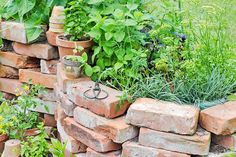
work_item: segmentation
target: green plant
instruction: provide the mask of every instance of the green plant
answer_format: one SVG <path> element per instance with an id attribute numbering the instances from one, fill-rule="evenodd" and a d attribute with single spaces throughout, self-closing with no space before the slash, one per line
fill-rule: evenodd
<path id="1" fill-rule="evenodd" d="M 48 137 L 44 129 L 43 124 L 39 124 L 41 125 L 38 125 L 39 131 L 39 135 L 35 136 L 26 137 L 28 138 L 26 140 L 21 142 L 21 156 L 24 157 L 46 157 L 48 155 L 49 151 L 49 145 L 46 139 Z"/>
<path id="2" fill-rule="evenodd" d="M 39 116 L 39 114 L 35 112 L 28 111 L 28 108 L 33 108 L 40 104 L 35 100 L 36 96 L 43 92 L 44 88 L 40 85 L 32 85 L 32 83 L 28 83 L 30 84 L 23 84 L 22 86 L 22 90 L 18 90 L 18 98 L 15 100 L 7 100 L 2 97 L 2 93 L 0 99 L 1 99 L 0 114 L 0 132 L 3 133 L 3 132 L 8 134 L 11 138 L 22 139 L 24 134 L 25 130 L 29 129 L 36 128 L 40 121 Z"/>
<path id="3" fill-rule="evenodd" d="M 9 134 L 10 130 L 10 129 L 13 125 L 13 124 L 16 120 L 16 118 L 15 114 L 16 114 L 15 110 L 10 106 L 9 102 L 5 100 L 5 101 L 2 102 L 0 106 L 0 135 L 5 134 Z"/>
<path id="4" fill-rule="evenodd" d="M 66 145 L 66 143 L 62 144 L 59 140 L 51 138 L 51 144 L 49 145 L 50 149 L 50 152 L 56 157 L 65 157 Z"/>
<path id="5" fill-rule="evenodd" d="M 64 30 L 65 28 L 65 34 L 69 36 L 69 40 L 74 41 L 87 40 L 89 37 L 87 33 L 90 29 L 91 27 L 90 25 L 92 24 L 88 24 L 89 18 L 88 13 L 90 12 L 91 8 L 89 7 L 87 2 L 83 0 L 68 0 L 68 1 L 65 8 L 65 17 L 66 15 L 65 21 L 65 25 Z"/>

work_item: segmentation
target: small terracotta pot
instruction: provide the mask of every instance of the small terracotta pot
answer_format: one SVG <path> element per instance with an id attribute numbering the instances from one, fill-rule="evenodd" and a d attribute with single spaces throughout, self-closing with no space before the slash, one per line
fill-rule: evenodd
<path id="1" fill-rule="evenodd" d="M 5 143 L 8 139 L 9 138 L 7 134 L 2 134 L 4 135 L 0 135 L 0 155 L 2 153 L 4 149 L 4 145 Z"/>
<path id="2" fill-rule="evenodd" d="M 65 16 L 61 16 L 57 17 L 50 17 L 49 22 L 55 24 L 64 24 Z"/>
<path id="3" fill-rule="evenodd" d="M 57 46 L 56 41 L 56 37 L 61 34 L 64 34 L 62 33 L 57 33 L 49 31 L 47 31 L 46 34 L 49 45 L 50 44 L 54 46 Z"/>
<path id="4" fill-rule="evenodd" d="M 64 56 L 69 55 L 76 55 L 81 56 L 84 52 L 88 52 L 93 45 L 94 44 L 92 39 L 85 41 L 71 41 L 64 39 L 66 37 L 63 35 L 58 35 L 56 39 L 56 45 L 57 43 L 59 50 L 59 55 L 61 60 Z M 76 46 L 80 46 L 84 48 L 84 50 L 82 52 L 74 54 L 73 51 L 76 47 Z"/>
<path id="5" fill-rule="evenodd" d="M 54 6 L 51 14 L 52 17 L 64 16 L 64 7 L 62 6 Z"/>
<path id="6" fill-rule="evenodd" d="M 50 28 L 57 29 L 64 29 L 64 24 L 56 24 L 50 23 L 49 26 Z"/>
<path id="7" fill-rule="evenodd" d="M 78 62 L 73 62 L 69 60 L 66 59 L 67 56 L 70 56 L 68 55 L 67 55 L 62 58 L 63 70 L 63 71 L 68 78 L 74 79 L 79 78 L 82 74 L 82 68 L 81 66 L 82 64 Z"/>

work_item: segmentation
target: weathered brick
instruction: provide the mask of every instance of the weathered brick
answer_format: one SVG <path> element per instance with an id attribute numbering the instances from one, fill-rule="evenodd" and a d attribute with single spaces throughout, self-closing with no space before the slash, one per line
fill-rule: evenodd
<path id="1" fill-rule="evenodd" d="M 121 157 L 192 157 L 189 155 L 176 152 L 173 152 L 161 149 L 157 149 L 149 147 L 147 147 L 140 145 L 136 142 L 127 142 L 122 145 L 123 149 Z"/>
<path id="2" fill-rule="evenodd" d="M 33 107 L 31 108 L 27 108 L 32 111 L 48 114 L 53 115 L 54 115 L 57 107 L 57 102 L 45 101 L 38 98 L 35 98 L 36 102 L 37 102 L 40 104 L 38 105 L 34 108 Z"/>
<path id="3" fill-rule="evenodd" d="M 16 98 L 16 96 L 12 94 L 3 92 L 0 90 L 3 94 L 3 97 L 8 100 L 12 100 L 12 99 Z M 1 83 L 0 82 L 0 84 L 1 84 Z"/>
<path id="4" fill-rule="evenodd" d="M 60 102 L 59 104 L 60 106 L 64 111 L 67 116 L 73 117 L 73 113 L 74 109 L 77 105 L 76 105 L 71 101 L 70 100 L 67 95 L 62 92 L 62 88 L 61 90 L 60 87 L 56 84 L 58 83 L 54 84 L 54 92 Z"/>
<path id="5" fill-rule="evenodd" d="M 19 55 L 13 52 L 4 52 L 0 51 L 0 63 L 7 66 L 13 67 L 18 69 L 22 68 L 20 69 L 31 68 L 36 68 L 40 66 L 39 64 L 40 60 L 39 59 L 26 56 Z"/>
<path id="6" fill-rule="evenodd" d="M 86 152 L 86 150 L 87 146 L 86 146 L 82 143 L 78 141 L 72 137 L 67 134 L 64 129 L 61 123 L 58 120 L 57 124 L 57 128 L 60 135 L 61 142 L 66 143 L 66 150 L 70 153 L 75 153 Z"/>
<path id="7" fill-rule="evenodd" d="M 57 60 L 51 60 L 49 61 L 45 60 L 41 60 L 40 62 L 41 72 L 45 74 L 49 74 L 56 75 L 57 71 L 57 63 L 59 63 L 59 61 Z"/>
<path id="8" fill-rule="evenodd" d="M 18 89 L 21 90 L 22 88 L 22 83 L 18 81 L 20 80 L 13 79 L 1 78 L 0 78 L 0 91 L 16 95 L 16 94 L 20 93 L 16 90 Z"/>
<path id="9" fill-rule="evenodd" d="M 228 135 L 236 132 L 236 101 L 231 101 L 224 104 L 211 107 L 200 112 L 200 125 L 205 129 L 217 135 Z"/>
<path id="10" fill-rule="evenodd" d="M 55 103 L 58 99 L 58 98 L 55 93 L 54 90 L 50 89 L 46 89 L 46 90 L 38 95 L 39 98 L 46 101 L 55 101 Z"/>
<path id="11" fill-rule="evenodd" d="M 87 80 L 90 80 L 90 78 L 86 77 L 84 77 L 76 79 L 71 79 L 67 77 L 63 71 L 63 68 L 61 63 L 58 63 L 57 66 L 57 81 L 58 85 L 63 91 L 65 94 L 68 90 L 68 87 L 79 82 Z"/>
<path id="12" fill-rule="evenodd" d="M 44 114 L 44 125 L 47 126 L 56 127 L 57 123 L 55 119 L 54 115 Z"/>
<path id="13" fill-rule="evenodd" d="M 211 134 L 208 132 L 199 127 L 196 133 L 192 136 L 186 135 L 182 135 L 157 131 L 146 128 L 141 128 L 140 130 L 139 139 L 139 143 L 144 146 L 156 148 L 161 149 L 189 154 L 200 155 L 207 155 L 209 152 L 211 138 Z"/>
<path id="14" fill-rule="evenodd" d="M 87 150 L 86 157 L 120 157 L 121 153 L 121 150 L 113 151 L 106 153 L 100 153 L 95 151 L 90 148 L 87 148 Z"/>
<path id="15" fill-rule="evenodd" d="M 3 78 L 10 78 L 14 79 L 19 77 L 18 74 L 18 70 L 14 68 L 7 66 L 1 65 L 0 63 L 0 77 Z"/>
<path id="16" fill-rule="evenodd" d="M 100 88 L 108 93 L 108 97 L 104 99 L 100 100 L 96 99 L 89 99 L 84 96 L 84 93 L 89 89 L 93 88 L 95 84 L 95 82 L 91 81 L 83 81 L 73 85 L 68 89 L 68 93 L 69 97 L 75 97 L 71 99 L 75 100 L 75 102 L 74 103 L 82 107 L 89 109 L 90 111 L 102 116 L 104 116 L 107 118 L 114 118 L 124 114 L 129 106 L 129 103 L 130 102 L 126 101 L 122 104 L 118 104 L 120 103 L 120 99 L 119 97 L 123 96 L 123 92 L 108 87 L 101 84 L 100 83 Z M 91 90 L 87 93 L 91 96 L 93 96 L 93 91 Z M 120 109 L 117 109 L 118 105 L 120 105 Z"/>
<path id="17" fill-rule="evenodd" d="M 216 135 L 212 134 L 212 139 L 213 143 L 217 144 L 225 148 L 230 149 L 234 151 L 236 151 L 236 134 L 228 135 Z"/>
<path id="18" fill-rule="evenodd" d="M 66 114 L 66 115 L 71 116 L 73 116 L 73 112 L 76 106 L 73 102 L 69 100 L 67 95 L 63 93 L 62 92 L 62 96 L 60 100 L 61 102 L 61 106 Z"/>
<path id="19" fill-rule="evenodd" d="M 19 80 L 22 82 L 26 82 L 26 83 L 30 80 L 32 80 L 33 84 L 40 84 L 48 88 L 52 88 L 51 89 L 54 87 L 54 83 L 56 83 L 56 76 L 54 75 L 43 74 L 37 69 L 38 70 L 34 69 L 35 70 L 31 69 L 20 69 L 19 72 Z"/>
<path id="20" fill-rule="evenodd" d="M 89 129 L 82 126 L 74 121 L 73 118 L 67 118 L 64 120 L 65 126 L 65 130 L 69 135 L 73 137 L 77 140 L 80 141 L 85 144 L 89 147 L 98 152 L 107 152 L 115 150 L 119 150 L 121 147 L 120 145 L 115 143 L 111 140 L 106 137 L 95 132 Z"/>
<path id="21" fill-rule="evenodd" d="M 199 113 L 199 109 L 193 106 L 187 105 L 179 105 L 174 103 L 162 101 L 146 98 L 141 98 L 137 100 L 136 101 L 136 102 L 132 104 L 127 113 L 126 118 L 127 123 L 137 126 L 150 128 L 154 130 L 169 132 L 171 132 L 181 134 L 186 134 L 191 135 L 195 133 L 197 128 Z"/>
<path id="22" fill-rule="evenodd" d="M 63 110 L 58 103 L 55 113 L 55 117 L 54 115 L 56 121 L 61 123 L 62 125 L 64 120 L 67 116 Z"/>
<path id="23" fill-rule="evenodd" d="M 30 42 L 38 41 L 42 41 L 46 39 L 46 34 L 45 34 L 47 27 L 48 26 L 40 26 L 44 31 L 42 32 L 38 38 L 33 41 L 28 41 L 27 38 L 26 31 L 24 23 L 15 22 L 9 21 L 1 21 L 0 24 L 0 30 L 1 30 L 0 34 L 1 38 L 6 39 L 12 41 L 14 41 L 26 44 Z"/>
<path id="24" fill-rule="evenodd" d="M 23 44 L 15 42 L 13 45 L 15 52 L 21 55 L 27 56 L 34 57 L 42 59 L 51 60 L 51 59 L 55 59 L 59 58 L 59 56 L 58 52 L 56 48 L 52 46 L 47 43 L 41 43 L 27 44 Z"/>
<path id="25" fill-rule="evenodd" d="M 137 127 L 129 125 L 125 123 L 125 116 L 113 119 L 108 119 L 95 114 L 86 109 L 80 107 L 76 107 L 74 111 L 74 120 L 80 124 L 88 128 L 92 129 L 101 134 L 102 134 L 117 143 L 122 143 L 131 139 L 132 139 L 139 135 L 138 134 L 139 131 Z"/>
<path id="26" fill-rule="evenodd" d="M 2 38 L 5 39 L 13 41 L 15 41 L 23 43 L 29 43 L 27 42 L 26 31 L 23 23 L 11 22 L 7 22 L 1 21 L 0 26 L 1 33 L 0 33 Z"/>

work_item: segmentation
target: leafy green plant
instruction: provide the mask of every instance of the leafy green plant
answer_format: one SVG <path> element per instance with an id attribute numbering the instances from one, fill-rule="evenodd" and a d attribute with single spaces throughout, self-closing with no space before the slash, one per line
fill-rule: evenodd
<path id="1" fill-rule="evenodd" d="M 65 28 L 65 33 L 69 38 L 69 40 L 74 41 L 86 40 L 89 39 L 89 35 L 86 33 L 90 31 L 91 25 L 92 24 L 88 24 L 89 18 L 88 13 L 90 12 L 91 8 L 89 7 L 87 2 L 83 0 L 77 1 L 79 0 L 68 0 L 68 1 L 65 8 L 65 17 L 66 15 L 65 21 L 65 25 L 64 30 Z"/>
<path id="2" fill-rule="evenodd" d="M 50 148 L 50 152 L 56 157 L 65 157 L 66 147 L 66 143 L 64 143 L 64 144 L 59 141 L 59 140 L 51 138 L 51 144 L 49 146 Z"/>
<path id="3" fill-rule="evenodd" d="M 11 138 L 18 139 L 22 139 L 24 134 L 25 130 L 30 129 L 38 127 L 37 126 L 40 122 L 39 113 L 28 111 L 28 108 L 33 108 L 40 104 L 35 100 L 36 96 L 38 96 L 42 92 L 44 88 L 40 85 L 33 85 L 30 83 L 28 84 L 23 84 L 22 86 L 22 90 L 18 90 L 18 98 L 15 100 L 4 100 L 1 95 L 1 100 L 2 102 L 0 108 L 0 129 L 2 133 L 7 133 L 10 137 Z"/>
<path id="4" fill-rule="evenodd" d="M 49 151 L 49 145 L 46 139 L 48 137 L 43 127 L 43 124 L 39 124 L 41 125 L 38 125 L 39 131 L 39 135 L 35 136 L 28 136 L 26 140 L 21 142 L 21 156 L 26 157 L 33 157 L 31 156 L 38 157 L 46 157 L 48 155 Z"/>

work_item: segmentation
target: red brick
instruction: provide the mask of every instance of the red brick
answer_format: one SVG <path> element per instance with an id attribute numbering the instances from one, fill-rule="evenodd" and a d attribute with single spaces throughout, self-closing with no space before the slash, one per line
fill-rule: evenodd
<path id="1" fill-rule="evenodd" d="M 14 68 L 7 66 L 1 65 L 0 63 L 0 77 L 3 78 L 10 78 L 15 79 L 13 78 L 18 78 L 18 70 Z"/>
<path id="2" fill-rule="evenodd" d="M 217 135 L 229 135 L 236 132 L 236 101 L 231 101 L 224 104 L 220 104 L 213 107 L 211 107 L 200 112 L 200 125 L 205 129 Z"/>
<path id="3" fill-rule="evenodd" d="M 120 157 L 121 153 L 121 150 L 113 151 L 106 153 L 100 153 L 95 151 L 90 148 L 87 148 L 87 150 L 86 157 Z"/>
<path id="4" fill-rule="evenodd" d="M 20 87 L 22 87 L 22 83 L 20 82 L 19 81 L 19 80 L 14 79 L 0 78 L 0 91 L 2 91 L 8 93 L 13 94 L 15 95 L 20 93 L 18 92 L 17 91 L 18 88 L 19 90 L 23 88 Z"/>
<path id="5" fill-rule="evenodd" d="M 67 77 L 63 71 L 63 68 L 61 63 L 60 63 L 58 64 L 57 65 L 57 81 L 58 85 L 62 90 L 65 94 L 67 91 L 69 90 L 67 90 L 69 86 L 82 81 L 89 80 L 91 79 L 87 77 L 84 77 L 76 79 L 71 79 Z"/>
<path id="6" fill-rule="evenodd" d="M 2 38 L 5 39 L 13 41 L 17 41 L 23 43 L 28 43 L 27 40 L 25 27 L 23 23 L 11 22 L 7 22 L 1 21 L 0 25 L 1 35 Z"/>
<path id="7" fill-rule="evenodd" d="M 231 150 L 236 151 L 236 134 L 228 135 L 214 135 L 213 133 L 212 138 L 213 143 L 217 144 L 223 147 Z"/>
<path id="8" fill-rule="evenodd" d="M 53 115 L 55 114 L 57 107 L 57 102 L 45 101 L 38 98 L 35 98 L 35 101 L 40 105 L 37 105 L 37 106 L 33 108 L 32 106 L 32 108 L 28 108 L 28 110 L 34 111 L 36 112 L 48 114 Z"/>
<path id="9" fill-rule="evenodd" d="M 150 128 L 151 129 L 160 131 L 171 132 L 180 134 L 184 134 L 191 135 L 195 133 L 197 128 L 199 113 L 199 109 L 193 106 L 189 105 L 181 105 L 170 102 L 162 101 L 146 98 L 141 98 L 137 100 L 136 101 L 136 102 L 132 104 L 127 113 L 126 117 L 127 123 L 137 126 Z"/>
<path id="10" fill-rule="evenodd" d="M 33 41 L 27 41 L 26 31 L 24 23 L 13 22 L 9 21 L 1 21 L 0 26 L 1 33 L 0 36 L 4 39 L 11 40 L 9 41 L 14 41 L 26 44 Z M 40 35 L 38 39 L 35 40 L 45 40 L 46 36 L 45 34 L 46 28 L 46 26 L 41 26 L 44 30 Z"/>
<path id="11" fill-rule="evenodd" d="M 19 74 L 19 80 L 22 82 L 26 82 L 26 83 L 30 81 L 28 80 L 32 80 L 33 84 L 40 84 L 48 88 L 49 88 L 53 89 L 54 85 L 55 82 L 56 84 L 56 76 L 54 75 L 42 74 L 42 73 L 38 71 L 40 70 L 33 69 L 35 70 L 29 69 L 20 69 Z"/>
<path id="12" fill-rule="evenodd" d="M 0 51 L 0 63 L 7 66 L 13 67 L 18 69 L 22 68 L 20 69 L 31 68 L 35 68 L 39 67 L 39 63 L 40 61 L 39 59 L 26 56 L 19 55 L 13 52 L 4 52 Z"/>
<path id="13" fill-rule="evenodd" d="M 41 60 L 40 62 L 41 72 L 45 74 L 49 74 L 56 75 L 57 71 L 57 63 L 59 63 L 59 61 L 57 60 L 51 60 L 49 61 L 45 60 Z"/>
<path id="14" fill-rule="evenodd" d="M 65 125 L 65 129 L 68 134 L 73 137 L 77 140 L 80 141 L 85 144 L 89 147 L 98 152 L 107 152 L 115 150 L 119 150 L 121 147 L 120 145 L 115 143 L 111 140 L 106 137 L 95 132 L 82 126 L 74 121 L 73 118 L 66 118 L 64 121 Z"/>
<path id="15" fill-rule="evenodd" d="M 100 83 L 100 88 L 108 93 L 108 97 L 106 99 L 98 100 L 85 98 L 84 93 L 86 91 L 95 85 L 95 82 L 91 81 L 82 81 L 84 82 L 80 82 L 74 85 L 69 88 L 67 94 L 68 92 L 69 97 L 74 97 L 73 100 L 75 100 L 75 104 L 76 104 L 82 107 L 89 109 L 90 111 L 102 116 L 104 116 L 107 118 L 114 118 L 124 114 L 129 106 L 129 102 L 127 101 L 126 100 L 124 104 L 121 104 L 121 106 L 117 111 L 117 105 L 118 105 L 120 101 L 120 97 L 124 94 L 122 92 L 108 87 L 101 84 Z M 88 94 L 92 95 L 92 89 Z"/>
<path id="16" fill-rule="evenodd" d="M 54 102 L 58 101 L 58 98 L 55 93 L 53 89 L 46 89 L 45 91 L 40 93 L 38 96 L 38 98 L 39 98 L 45 101 L 50 101 Z"/>
<path id="17" fill-rule="evenodd" d="M 55 119 L 54 115 L 44 114 L 44 125 L 47 126 L 56 127 L 57 123 Z"/>
<path id="18" fill-rule="evenodd" d="M 199 127 L 196 133 L 195 134 L 191 136 L 187 135 L 182 135 L 171 133 L 157 131 L 146 128 L 142 128 L 140 129 L 139 140 L 139 144 L 144 145 L 142 146 L 150 147 L 172 151 L 196 155 L 207 155 L 209 152 L 211 138 L 211 134 L 208 132 Z"/>
<path id="19" fill-rule="evenodd" d="M 70 153 L 75 153 L 86 152 L 87 146 L 80 142 L 75 139 L 67 134 L 64 129 L 61 123 L 58 120 L 57 124 L 57 128 L 60 135 L 61 142 L 66 143 L 66 151 Z"/>
<path id="20" fill-rule="evenodd" d="M 86 109 L 80 107 L 76 107 L 74 111 L 74 120 L 78 123 L 103 135 L 108 137 L 110 139 L 117 143 L 122 143 L 129 140 L 134 138 L 137 136 L 138 136 L 139 131 L 137 127 L 130 125 L 126 124 L 125 121 L 125 116 L 116 118 L 114 119 L 108 119 L 95 114 Z"/>
<path id="21" fill-rule="evenodd" d="M 49 60 L 59 58 L 59 56 L 58 52 L 56 48 L 52 46 L 47 43 L 41 43 L 27 44 L 23 44 L 15 42 L 13 45 L 13 47 L 16 53 L 27 56 L 34 57 L 42 59 Z"/>
<path id="22" fill-rule="evenodd" d="M 60 100 L 61 102 L 61 106 L 66 114 L 66 115 L 71 116 L 73 116 L 73 112 L 76 106 L 73 102 L 69 100 L 67 95 L 63 93 L 62 94 Z"/>
<path id="23" fill-rule="evenodd" d="M 176 152 L 173 152 L 161 149 L 157 149 L 149 147 L 147 147 L 140 145 L 136 142 L 127 142 L 122 145 L 123 149 L 121 157 L 192 157 L 189 155 Z"/>
<path id="24" fill-rule="evenodd" d="M 16 96 L 12 94 L 8 93 L 2 92 L 3 93 L 3 97 L 8 100 L 12 100 L 12 99 L 16 98 Z"/>
<path id="25" fill-rule="evenodd" d="M 55 119 L 56 121 L 61 123 L 63 126 L 63 123 L 62 123 L 67 116 L 63 110 L 60 106 L 61 105 L 57 105 L 57 107 L 55 113 Z"/>

